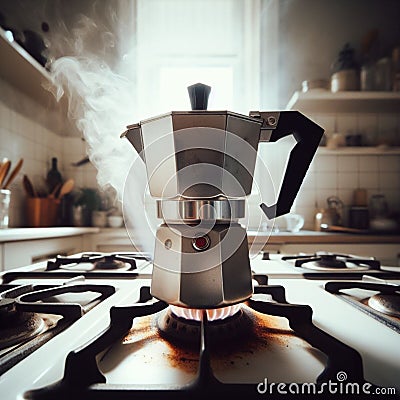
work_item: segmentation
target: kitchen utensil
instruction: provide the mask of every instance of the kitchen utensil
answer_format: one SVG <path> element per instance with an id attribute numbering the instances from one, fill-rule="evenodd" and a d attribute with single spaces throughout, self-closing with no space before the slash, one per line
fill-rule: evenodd
<path id="1" fill-rule="evenodd" d="M 24 175 L 23 178 L 23 186 L 28 197 L 38 197 L 37 193 L 30 180 L 27 175 Z"/>
<path id="2" fill-rule="evenodd" d="M 75 183 L 73 179 L 68 179 L 63 183 L 59 192 L 57 196 L 57 199 L 60 199 L 65 195 L 73 190 Z"/>
<path id="3" fill-rule="evenodd" d="M 246 230 L 238 223 L 245 213 L 245 199 L 251 192 L 259 142 L 275 142 L 282 138 L 293 134 L 297 143 L 291 152 L 276 204 L 271 205 L 261 204 L 261 208 L 270 220 L 289 212 L 323 134 L 323 129 L 297 111 L 267 112 L 253 111 L 247 116 L 226 111 L 206 111 L 211 87 L 201 84 L 196 84 L 188 87 L 192 111 L 176 111 L 131 125 L 121 136 L 127 138 L 145 163 L 151 197 L 156 198 L 158 217 L 165 222 L 157 228 L 154 254 L 151 291 L 153 296 L 172 305 L 199 308 L 214 308 L 234 304 L 249 298 L 253 292 Z M 129 199 L 123 202 L 125 216 L 129 211 Z"/>
<path id="4" fill-rule="evenodd" d="M 28 227 L 52 227 L 57 225 L 58 220 L 58 216 L 59 202 L 55 199 L 50 198 L 46 197 L 27 197 L 26 200 L 26 221 Z"/>
<path id="5" fill-rule="evenodd" d="M 362 234 L 369 233 L 371 232 L 367 229 L 360 229 L 347 227 L 334 225 L 321 224 L 321 231 L 332 232 L 336 232 L 351 233 Z"/>
<path id="6" fill-rule="evenodd" d="M 21 158 L 18 162 L 17 164 L 11 172 L 5 183 L 3 188 L 5 189 L 9 189 L 8 188 L 11 184 L 21 169 L 23 164 L 23 159 Z"/>
<path id="7" fill-rule="evenodd" d="M 89 157 L 86 157 L 77 162 L 71 163 L 71 165 L 76 167 L 89 163 L 90 161 Z"/>
<path id="8" fill-rule="evenodd" d="M 49 198 L 55 198 L 56 196 L 56 195 L 61 188 L 62 187 L 62 183 L 61 182 L 57 184 L 56 184 L 53 190 L 48 195 Z"/>
<path id="9" fill-rule="evenodd" d="M 10 160 L 6 160 L 2 165 L 0 169 L 0 187 L 3 187 L 3 182 L 4 182 L 7 175 L 11 166 L 11 162 Z"/>

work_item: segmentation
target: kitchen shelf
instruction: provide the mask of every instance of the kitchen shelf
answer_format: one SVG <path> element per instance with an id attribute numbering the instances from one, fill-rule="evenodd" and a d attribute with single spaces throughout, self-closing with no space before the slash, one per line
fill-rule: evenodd
<path id="1" fill-rule="evenodd" d="M 346 91 L 334 93 L 327 90 L 318 89 L 303 93 L 299 91 L 295 92 L 289 101 L 286 108 L 289 110 L 297 110 L 301 112 L 312 113 L 327 113 L 350 112 L 348 113 L 367 112 L 381 113 L 383 112 L 398 113 L 400 109 L 400 92 L 375 92 L 353 91 Z"/>
<path id="2" fill-rule="evenodd" d="M 37 103 L 41 105 L 47 112 L 47 123 L 50 129 L 56 133 L 63 136 L 81 136 L 76 127 L 67 117 L 68 102 L 64 95 L 58 103 L 54 96 L 46 87 L 51 87 L 52 81 L 50 73 L 38 62 L 22 47 L 15 41 L 10 42 L 7 38 L 4 30 L 0 27 L 0 58 L 2 61 L 0 64 L 0 78 L 21 92 L 25 94 Z"/>
<path id="3" fill-rule="evenodd" d="M 43 85 L 51 84 L 51 77 L 47 70 L 40 64 L 23 48 L 15 41 L 11 42 L 7 39 L 4 30 L 0 28 L 0 57 L 3 61 L 0 65 L 0 77 L 13 86 L 47 108 L 53 109 L 57 107 L 57 103 L 53 95 Z"/>
<path id="4" fill-rule="evenodd" d="M 317 151 L 317 154 L 322 155 L 400 155 L 400 147 L 387 147 L 389 148 L 379 146 L 375 147 L 371 146 L 372 147 L 339 147 L 336 149 L 329 149 L 323 146 L 320 146 Z"/>

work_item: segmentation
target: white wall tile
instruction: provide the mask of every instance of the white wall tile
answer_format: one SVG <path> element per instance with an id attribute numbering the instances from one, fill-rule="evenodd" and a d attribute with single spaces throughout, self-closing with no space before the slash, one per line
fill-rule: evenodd
<path id="1" fill-rule="evenodd" d="M 327 207 L 327 199 L 331 196 L 337 196 L 338 194 L 336 190 L 325 189 L 321 189 L 317 191 L 316 192 L 316 207 L 319 208 L 323 208 Z"/>
<path id="2" fill-rule="evenodd" d="M 310 189 L 312 190 L 302 188 L 299 192 L 296 198 L 296 210 L 298 206 L 299 207 L 310 207 L 310 206 L 315 204 L 316 198 L 316 192 L 314 189 Z"/>
<path id="3" fill-rule="evenodd" d="M 358 172 L 359 168 L 359 159 L 357 156 L 351 155 L 347 155 L 345 156 L 338 156 L 337 167 L 337 171 L 340 172 L 350 172 L 355 173 L 353 172 Z"/>
<path id="4" fill-rule="evenodd" d="M 351 205 L 353 204 L 353 194 L 354 190 L 352 189 L 338 189 L 337 194 L 340 199 L 344 204 Z"/>
<path id="5" fill-rule="evenodd" d="M 365 155 L 367 156 L 360 156 L 359 159 L 359 171 L 362 172 L 367 172 L 378 171 L 378 156 L 371 156 Z M 399 163 L 400 165 L 400 160 Z"/>
<path id="6" fill-rule="evenodd" d="M 332 114 L 325 113 L 323 114 L 316 114 L 313 120 L 325 130 L 325 133 L 330 132 L 334 132 L 336 128 L 336 115 L 332 113 Z"/>
<path id="7" fill-rule="evenodd" d="M 357 119 L 357 114 L 349 113 L 344 113 L 342 114 L 338 114 L 337 119 L 337 132 L 339 132 L 345 135 L 349 133 L 355 133 L 358 127 L 357 128 L 358 117 Z"/>
<path id="8" fill-rule="evenodd" d="M 387 189 L 392 190 L 396 190 L 400 188 L 400 177 L 398 173 L 396 172 L 380 172 L 379 175 L 379 188 L 382 190 Z"/>
<path id="9" fill-rule="evenodd" d="M 333 155 L 327 155 L 325 156 L 319 157 L 317 158 L 315 166 L 314 171 L 319 173 L 324 172 L 336 172 L 337 168 L 337 156 Z"/>
<path id="10" fill-rule="evenodd" d="M 359 187 L 358 177 L 358 173 L 356 172 L 338 172 L 338 176 L 337 183 L 339 188 L 344 189 L 354 189 Z"/>
<path id="11" fill-rule="evenodd" d="M 359 175 L 359 186 L 360 188 L 373 189 L 378 189 L 380 185 L 379 184 L 379 173 L 370 171 L 371 172 L 360 172 Z"/>
<path id="12" fill-rule="evenodd" d="M 363 145 L 372 146 L 376 145 L 377 136 L 378 132 L 378 114 L 374 113 L 362 113 L 357 115 L 357 120 L 358 130 L 362 137 L 363 141 Z"/>
<path id="13" fill-rule="evenodd" d="M 386 156 L 379 156 L 378 161 L 378 167 L 380 172 L 400 172 L 400 156 L 395 156 L 390 155 Z"/>
<path id="14" fill-rule="evenodd" d="M 336 172 L 316 172 L 315 174 L 316 184 L 316 188 L 317 190 L 322 189 L 329 189 L 336 190 L 337 186 L 337 176 Z"/>
<path id="15" fill-rule="evenodd" d="M 314 189 L 316 185 L 315 174 L 316 173 L 312 172 L 308 171 L 303 181 L 302 186 L 303 187 L 309 190 L 312 189 Z"/>
<path id="16" fill-rule="evenodd" d="M 394 145 L 398 144 L 397 141 L 397 134 L 398 118 L 397 114 L 381 113 L 378 117 L 378 129 L 377 144 L 383 144 Z"/>

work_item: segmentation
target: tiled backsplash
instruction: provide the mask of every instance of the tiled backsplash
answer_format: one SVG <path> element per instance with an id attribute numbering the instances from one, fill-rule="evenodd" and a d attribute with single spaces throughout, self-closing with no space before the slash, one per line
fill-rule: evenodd
<path id="1" fill-rule="evenodd" d="M 369 199 L 373 194 L 381 193 L 385 195 L 391 212 L 400 212 L 400 155 L 381 152 L 376 155 L 365 152 L 347 154 L 339 148 L 333 151 L 324 152 L 325 148 L 321 147 L 313 161 L 296 201 L 295 210 L 306 218 L 305 227 L 310 229 L 314 228 L 314 215 L 317 207 L 327 207 L 327 197 L 334 195 L 339 197 L 345 205 L 343 212 L 343 221 L 346 225 L 348 218 L 348 208 L 353 204 L 353 190 L 360 188 L 366 189 Z M 307 115 L 326 130 L 325 139 L 334 132 L 344 135 L 361 133 L 363 144 L 369 146 L 387 145 L 394 146 L 400 146 L 400 115 L 388 113 L 362 113 L 358 114 L 347 113 Z"/>
<path id="2" fill-rule="evenodd" d="M 85 143 L 79 138 L 69 138 L 60 136 L 45 127 L 43 120 L 46 114 L 41 106 L 24 94 L 17 91 L 6 82 L 0 79 L 0 91 L 1 95 L 0 106 L 0 160 L 6 157 L 12 161 L 11 169 L 22 157 L 24 161 L 22 169 L 10 187 L 12 194 L 10 209 L 10 227 L 19 227 L 25 225 L 24 205 L 25 195 L 22 185 L 22 178 L 25 173 L 32 181 L 36 188 L 45 188 L 45 179 L 47 172 L 51 166 L 51 157 L 58 157 L 58 167 L 64 179 L 71 177 L 75 179 L 77 187 L 85 186 L 96 187 L 96 172 L 93 166 L 89 164 L 78 168 L 72 167 L 69 163 L 80 160 L 85 154 Z"/>
<path id="3" fill-rule="evenodd" d="M 400 155 L 341 155 L 338 149 L 338 155 L 322 154 L 316 156 L 308 172 L 300 192 L 297 197 L 295 211 L 303 215 L 306 221 L 305 227 L 313 229 L 314 215 L 317 207 L 323 208 L 327 206 L 327 198 L 333 195 L 339 197 L 345 205 L 343 216 L 343 221 L 346 225 L 349 207 L 353 202 L 353 191 L 359 187 L 367 190 L 368 197 L 378 193 L 384 194 L 388 202 L 389 210 L 399 212 L 400 188 Z"/>
<path id="4" fill-rule="evenodd" d="M 12 185 L 12 198 L 10 220 L 10 226 L 24 226 L 24 202 L 25 194 L 22 188 L 22 175 L 27 174 L 36 185 L 44 185 L 44 179 L 49 168 L 52 156 L 59 158 L 59 168 L 64 178 L 75 178 L 76 187 L 96 187 L 96 170 L 90 163 L 77 167 L 71 165 L 86 156 L 86 144 L 80 137 L 62 137 L 45 127 L 41 119 L 45 118 L 45 114 L 38 104 L 24 94 L 17 92 L 6 83 L 0 80 L 0 88 L 2 95 L 0 103 L 0 158 L 7 157 L 15 164 L 20 157 L 24 158 L 23 169 Z M 337 195 L 348 207 L 352 202 L 353 189 L 366 188 L 369 196 L 378 192 L 385 194 L 391 211 L 400 212 L 400 155 L 387 155 L 359 154 L 347 155 L 338 150 L 332 153 L 317 154 L 309 170 L 293 210 L 305 217 L 305 228 L 313 229 L 316 206 L 325 207 L 328 196 Z M 325 128 L 326 132 L 361 133 L 368 144 L 388 143 L 400 145 L 400 116 L 393 114 L 318 114 L 320 115 L 307 115 Z M 11 93 L 19 99 L 10 104 L 5 93 Z M 251 207 L 258 207 L 258 205 L 250 201 Z M 345 209 L 344 218 L 346 223 L 347 209 Z M 19 112 L 24 109 L 24 113 Z"/>

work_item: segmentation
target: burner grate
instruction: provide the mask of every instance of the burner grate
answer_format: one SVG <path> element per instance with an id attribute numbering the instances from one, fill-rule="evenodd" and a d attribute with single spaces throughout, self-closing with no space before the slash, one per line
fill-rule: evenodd
<path id="1" fill-rule="evenodd" d="M 11 311 L 15 314 L 26 315 L 48 314 L 61 316 L 61 318 L 48 328 L 39 333 L 35 336 L 28 338 L 15 344 L 16 347 L 11 348 L 3 353 L 0 357 L 0 376 L 19 362 L 56 335 L 64 330 L 101 301 L 115 293 L 115 287 L 108 285 L 96 285 L 86 284 L 57 286 L 39 285 L 27 285 L 1 285 L 2 292 L 0 298 L 4 302 L 3 312 Z M 85 293 L 90 292 L 98 293 L 98 296 L 93 299 L 85 306 L 76 303 L 60 302 L 45 302 L 51 297 L 72 293 Z"/>
<path id="2" fill-rule="evenodd" d="M 210 359 L 209 330 L 209 323 L 206 312 L 202 313 L 198 370 L 195 380 L 187 385 L 176 387 L 132 385 L 108 385 L 105 378 L 97 366 L 96 358 L 99 354 L 126 335 L 132 327 L 133 320 L 138 317 L 155 314 L 165 309 L 169 305 L 161 301 L 145 304 L 152 299 L 149 287 L 142 287 L 139 303 L 134 305 L 113 307 L 110 311 L 111 321 L 107 330 L 83 347 L 70 353 L 67 357 L 63 379 L 55 384 L 39 389 L 35 389 L 24 394 L 26 399 L 68 399 L 72 398 L 99 399 L 113 399 L 117 400 L 134 398 L 147 399 L 173 399 L 204 398 L 204 396 L 233 394 L 238 395 L 244 395 L 248 398 L 260 398 L 253 384 L 240 384 L 222 383 L 214 376 Z M 306 305 L 299 305 L 286 303 L 284 288 L 279 286 L 257 286 L 254 294 L 267 294 L 272 296 L 277 303 L 251 299 L 247 302 L 250 308 L 260 313 L 287 318 L 290 328 L 312 346 L 325 353 L 328 359 L 324 370 L 317 379 L 317 386 L 330 379 L 334 380 L 345 364 L 348 368 L 348 379 L 353 382 L 364 382 L 362 361 L 358 352 L 331 336 L 314 325 L 312 321 L 312 308 Z M 85 374 L 80 373 L 84 370 Z"/>
<path id="3" fill-rule="evenodd" d="M 400 298 L 400 287 L 396 285 L 380 283 L 364 282 L 353 282 L 351 281 L 339 282 L 332 281 L 325 284 L 325 290 L 337 296 L 348 303 L 356 307 L 360 310 L 399 333 L 400 333 L 400 318 L 390 315 L 384 313 L 371 306 L 370 301 L 364 302 L 357 298 L 342 291 L 352 289 L 360 289 L 365 291 L 378 292 L 378 294 L 384 295 L 395 296 L 398 303 Z"/>
<path id="4" fill-rule="evenodd" d="M 348 254 L 332 253 L 326 252 L 317 252 L 313 254 L 300 255 L 288 256 L 283 256 L 281 260 L 295 260 L 295 267 L 302 267 L 308 263 L 316 263 L 320 268 L 335 269 L 344 269 L 348 268 L 346 263 L 348 262 L 357 265 L 355 266 L 363 267 L 374 270 L 380 270 L 380 262 L 374 258 L 365 258 L 352 255 Z"/>
<path id="5" fill-rule="evenodd" d="M 87 264 L 88 263 L 93 265 L 93 269 L 98 269 L 103 271 L 108 270 L 115 270 L 124 268 L 127 263 L 130 266 L 126 269 L 130 271 L 137 269 L 136 260 L 149 260 L 149 257 L 143 253 L 134 252 L 132 253 L 85 253 L 78 257 L 62 256 L 58 256 L 53 260 L 48 260 L 46 270 L 47 271 L 61 270 L 67 266 L 83 264 Z"/>

